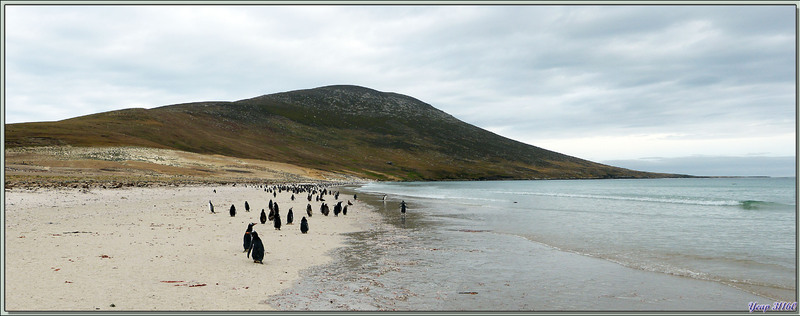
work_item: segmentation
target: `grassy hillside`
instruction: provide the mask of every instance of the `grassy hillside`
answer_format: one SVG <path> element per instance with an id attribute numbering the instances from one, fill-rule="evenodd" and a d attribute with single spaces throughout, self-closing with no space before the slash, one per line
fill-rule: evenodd
<path id="1" fill-rule="evenodd" d="M 385 180 L 510 179 L 568 178 L 637 178 L 674 176 L 633 171 L 595 163 L 514 141 L 463 122 L 425 103 L 410 97 L 353 86 L 331 86 L 274 94 L 233 102 L 209 102 L 181 104 L 148 109 L 130 109 L 101 113 L 54 122 L 6 124 L 6 147 L 63 145 L 80 146 L 137 146 L 183 150 L 190 152 L 283 162 L 305 167 L 344 173 L 362 177 Z"/>

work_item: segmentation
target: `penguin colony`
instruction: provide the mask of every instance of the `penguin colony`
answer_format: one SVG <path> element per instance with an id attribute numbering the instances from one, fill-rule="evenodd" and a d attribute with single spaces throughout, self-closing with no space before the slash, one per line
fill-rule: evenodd
<path id="1" fill-rule="evenodd" d="M 339 200 L 340 194 L 329 190 L 321 185 L 313 184 L 296 184 L 294 185 L 262 185 L 257 187 L 267 193 L 263 200 L 269 200 L 268 205 L 269 213 L 263 208 L 257 217 L 259 222 L 263 225 L 270 220 L 275 230 L 281 230 L 283 224 L 279 205 L 270 198 L 277 198 L 277 193 L 291 192 L 290 200 L 295 202 L 295 195 L 305 194 L 308 201 L 305 214 L 300 221 L 299 229 L 301 234 L 307 234 L 310 229 L 309 220 L 313 215 L 312 201 L 321 202 L 320 211 L 324 216 L 328 216 L 331 208 L 324 202 L 326 197 L 334 200 L 334 216 L 338 218 L 338 214 L 347 215 L 347 206 L 354 205 L 349 199 L 343 207 L 343 201 Z M 264 264 L 266 250 L 264 246 L 264 242 L 257 232 L 257 222 L 248 223 L 243 238 L 243 248 L 249 258 L 255 263 Z M 285 216 L 285 225 L 294 225 L 294 213 L 291 206 Z M 236 207 L 234 203 L 230 207 L 230 217 L 236 217 Z M 212 200 L 208 200 L 208 205 L 212 214 L 216 214 Z M 249 212 L 251 207 L 249 201 L 244 201 L 245 212 Z M 212 192 L 217 193 L 216 188 Z M 357 199 L 354 194 L 353 199 Z"/>

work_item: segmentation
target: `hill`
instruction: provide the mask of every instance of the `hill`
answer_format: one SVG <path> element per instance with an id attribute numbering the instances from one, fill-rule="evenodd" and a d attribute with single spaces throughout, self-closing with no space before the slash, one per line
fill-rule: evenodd
<path id="1" fill-rule="evenodd" d="M 179 150 L 187 152 L 280 162 L 303 167 L 380 180 L 426 180 L 632 178 L 671 177 L 675 175 L 640 172 L 596 163 L 515 141 L 466 123 L 419 100 L 401 94 L 381 92 L 363 87 L 339 85 L 273 94 L 232 102 L 200 102 L 164 106 L 151 109 L 128 109 L 95 114 L 54 122 L 6 124 L 6 148 L 42 146 L 68 146 L 88 147 L 111 146 L 132 146 Z"/>

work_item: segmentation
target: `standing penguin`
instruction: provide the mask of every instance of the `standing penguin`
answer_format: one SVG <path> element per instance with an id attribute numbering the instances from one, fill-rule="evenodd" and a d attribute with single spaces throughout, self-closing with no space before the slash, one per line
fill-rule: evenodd
<path id="1" fill-rule="evenodd" d="M 270 199 L 268 206 L 268 208 L 271 210 L 269 211 L 273 211 L 273 201 Z"/>
<path id="2" fill-rule="evenodd" d="M 339 212 L 340 214 L 342 210 L 342 203 L 340 202 L 338 202 L 334 207 L 333 213 L 334 211 L 334 216 L 338 216 Z"/>
<path id="3" fill-rule="evenodd" d="M 215 213 L 214 211 L 214 207 L 210 199 L 209 201 L 209 205 L 211 213 Z"/>
<path id="4" fill-rule="evenodd" d="M 274 220 L 279 211 L 279 208 L 277 202 L 273 204 L 273 208 L 268 217 L 269 220 L 272 221 Z"/>
<path id="5" fill-rule="evenodd" d="M 293 223 L 293 212 L 291 207 L 287 213 L 286 225 L 292 225 Z"/>
<path id="6" fill-rule="evenodd" d="M 263 260 L 265 251 L 263 244 L 256 231 L 252 231 L 250 234 L 252 238 L 250 247 L 247 252 L 249 258 L 252 251 L 252 256 L 254 263 L 258 263 L 263 264 Z"/>
<path id="7" fill-rule="evenodd" d="M 250 207 L 247 201 L 245 201 L 245 208 L 246 212 L 249 212 L 250 211 Z"/>
<path id="8" fill-rule="evenodd" d="M 265 224 L 265 223 L 267 220 L 267 216 L 264 209 L 262 209 L 260 216 L 260 220 L 261 224 Z"/>
<path id="9" fill-rule="evenodd" d="M 236 211 L 235 207 L 233 204 L 230 209 L 230 215 L 231 217 L 235 217 Z"/>
<path id="10" fill-rule="evenodd" d="M 307 215 L 310 217 L 312 216 L 312 208 L 310 202 L 307 206 L 306 211 Z"/>
<path id="11" fill-rule="evenodd" d="M 404 215 L 406 212 L 406 204 L 404 200 L 401 203 L 401 213 Z"/>
<path id="12" fill-rule="evenodd" d="M 293 193 L 291 196 L 291 201 L 294 201 L 295 199 L 295 197 Z"/>
<path id="13" fill-rule="evenodd" d="M 244 251 L 248 251 L 251 245 L 252 241 L 252 237 L 251 235 L 253 227 L 256 223 L 250 223 L 248 225 L 244 235 L 243 242 Z"/>
<path id="14" fill-rule="evenodd" d="M 342 210 L 342 214 L 345 215 L 347 215 L 347 211 L 348 207 L 349 206 L 345 205 Z"/>
<path id="15" fill-rule="evenodd" d="M 300 228 L 301 232 L 301 233 L 305 234 L 308 232 L 309 228 L 307 220 L 304 216 L 301 220 Z"/>
<path id="16" fill-rule="evenodd" d="M 273 219 L 274 224 L 274 228 L 277 230 L 280 230 L 281 224 L 281 219 L 279 214 L 276 210 L 274 221 Z"/>

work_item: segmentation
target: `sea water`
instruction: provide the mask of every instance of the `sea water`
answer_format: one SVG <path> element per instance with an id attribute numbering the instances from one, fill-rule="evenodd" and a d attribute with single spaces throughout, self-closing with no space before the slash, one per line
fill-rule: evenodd
<path id="1" fill-rule="evenodd" d="M 321 310 L 353 309 L 362 310 L 615 310 L 662 308 L 680 310 L 682 302 L 699 298 L 715 301 L 712 284 L 737 289 L 763 299 L 796 301 L 796 178 L 690 178 L 684 179 L 421 182 L 392 183 L 376 182 L 349 189 L 383 216 L 384 222 L 369 230 L 348 235 L 348 246 L 334 253 L 334 263 L 307 271 L 304 280 L 287 294 L 273 298 L 273 302 L 293 305 L 285 308 Z M 409 212 L 401 215 L 399 202 L 406 201 Z M 731 309 L 745 311 L 748 301 Z M 708 287 L 692 294 L 697 285 Z M 692 310 L 704 310 L 697 301 Z"/>

